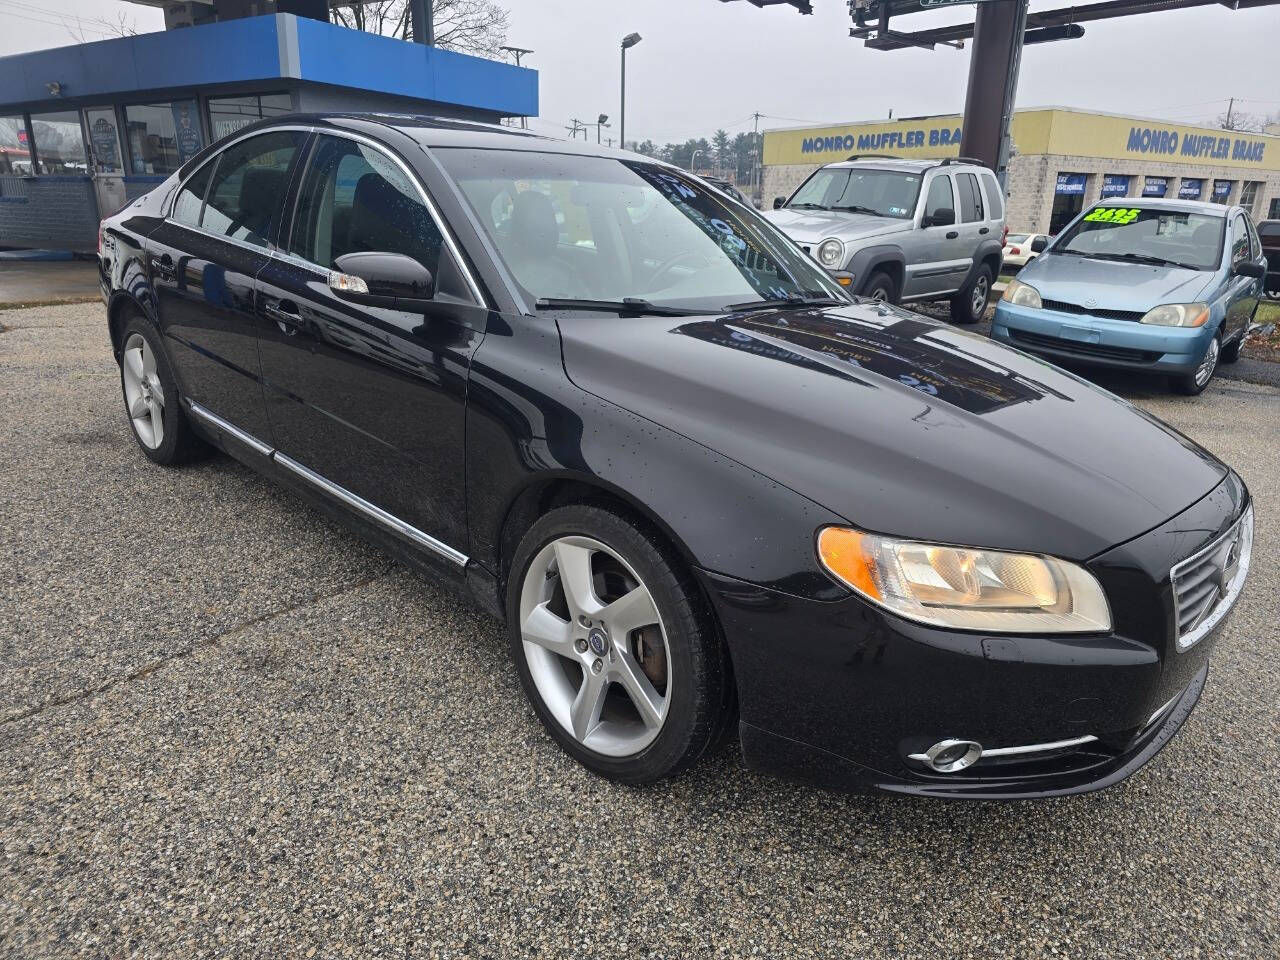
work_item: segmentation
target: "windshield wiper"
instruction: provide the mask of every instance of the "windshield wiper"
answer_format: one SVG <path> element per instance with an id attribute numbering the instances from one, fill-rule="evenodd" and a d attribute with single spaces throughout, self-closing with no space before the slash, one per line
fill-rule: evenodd
<path id="1" fill-rule="evenodd" d="M 615 312 L 626 315 L 675 316 L 689 316 L 705 314 L 705 311 L 659 305 L 642 298 L 627 297 L 620 300 L 607 300 L 560 298 L 540 298 L 534 303 L 537 310 L 570 310 Z"/>
<path id="2" fill-rule="evenodd" d="M 835 298 L 824 296 L 793 296 L 793 297 L 765 299 L 729 305 L 725 309 L 729 312 L 742 312 L 767 309 L 791 307 L 812 306 L 829 306 L 840 305 L 846 302 Z"/>
<path id="3" fill-rule="evenodd" d="M 829 208 L 833 210 L 867 214 L 875 216 L 885 216 L 875 209 L 859 205 L 836 205 Z"/>
<path id="4" fill-rule="evenodd" d="M 798 203 L 792 203 L 786 204 L 787 208 L 808 209 L 828 209 L 825 205 L 809 202 L 802 202 Z"/>
<path id="5" fill-rule="evenodd" d="M 1182 267 L 1192 269 L 1200 269 L 1193 266 L 1176 261 L 1154 256 L 1127 252 L 1122 254 L 1108 253 L 1082 254 L 1090 258 L 1122 262 L 1140 263 L 1145 265 Z"/>

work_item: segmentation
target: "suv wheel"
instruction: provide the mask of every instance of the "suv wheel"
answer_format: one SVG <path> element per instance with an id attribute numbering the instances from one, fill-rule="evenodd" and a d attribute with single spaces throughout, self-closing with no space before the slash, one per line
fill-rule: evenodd
<path id="1" fill-rule="evenodd" d="M 884 271 L 875 271 L 868 280 L 864 291 L 863 296 L 874 301 L 885 302 L 893 304 L 897 302 L 898 294 L 896 285 L 892 277 Z"/>
<path id="2" fill-rule="evenodd" d="M 1222 354 L 1219 332 L 1209 343 L 1201 363 L 1192 373 L 1170 378 L 1170 386 L 1175 392 L 1189 396 L 1196 396 L 1203 392 L 1213 377 Z"/>
<path id="3" fill-rule="evenodd" d="M 985 264 L 980 266 L 971 282 L 951 299 L 950 304 L 952 321 L 958 324 L 968 325 L 976 323 L 983 319 L 990 297 L 993 278 L 991 268 Z"/>

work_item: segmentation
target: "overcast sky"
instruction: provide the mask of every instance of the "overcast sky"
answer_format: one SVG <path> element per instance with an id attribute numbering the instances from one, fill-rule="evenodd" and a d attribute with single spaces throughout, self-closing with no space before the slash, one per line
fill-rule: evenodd
<path id="1" fill-rule="evenodd" d="M 676 141 L 710 134 L 720 126 L 732 132 L 751 129 L 751 112 L 766 114 L 760 128 L 880 118 L 961 111 L 970 49 L 872 51 L 847 35 L 851 23 L 844 0 L 813 0 L 815 15 L 803 17 L 791 8 L 758 9 L 741 0 L 499 0 L 511 10 L 508 43 L 536 49 L 525 62 L 540 71 L 542 117 L 534 126 L 552 134 L 574 117 L 586 120 L 605 112 L 617 124 L 620 37 L 635 30 L 645 39 L 628 53 L 628 138 Z M 1236 96 L 1238 109 L 1257 114 L 1280 113 L 1280 74 L 1275 43 L 1280 34 L 1280 6 L 1241 11 L 1212 6 L 1086 24 L 1084 39 L 1029 46 L 1024 55 L 1017 102 L 1019 106 L 1061 105 L 1192 122 L 1211 120 Z M 142 30 L 163 28 L 160 10 L 113 0 L 0 0 L 0 55 L 72 43 L 77 14 L 86 39 L 101 39 L 95 18 L 115 19 L 120 10 Z M 897 19 L 896 29 L 918 29 L 972 18 L 973 6 Z M 1065 7 L 1071 0 L 1033 0 L 1032 10 Z"/>

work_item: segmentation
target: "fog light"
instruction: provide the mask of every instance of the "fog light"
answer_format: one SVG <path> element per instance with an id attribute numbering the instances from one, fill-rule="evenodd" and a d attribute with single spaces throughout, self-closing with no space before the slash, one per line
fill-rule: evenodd
<path id="1" fill-rule="evenodd" d="M 950 773 L 962 771 L 976 763 L 983 753 L 980 743 L 966 740 L 946 739 L 935 744 L 922 754 L 910 754 L 909 758 L 923 763 L 931 769 L 940 773 Z"/>

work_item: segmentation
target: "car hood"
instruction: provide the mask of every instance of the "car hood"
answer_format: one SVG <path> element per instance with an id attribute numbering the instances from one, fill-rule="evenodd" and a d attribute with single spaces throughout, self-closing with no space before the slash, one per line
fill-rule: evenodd
<path id="1" fill-rule="evenodd" d="M 764 211 L 767 218 L 794 240 L 801 243 L 815 244 L 829 238 L 837 238 L 845 241 L 861 239 L 902 232 L 911 228 L 911 221 L 838 211 L 784 209 Z"/>
<path id="2" fill-rule="evenodd" d="M 1081 561 L 1157 526 L 1207 494 L 1228 472 L 1222 464 L 1191 441 L 1116 396 L 1026 354 L 900 309 L 867 304 L 683 318 L 564 317 L 560 322 L 565 370 L 580 388 L 702 444 L 767 476 L 866 530 L 904 537 L 1051 554 Z"/>
<path id="3" fill-rule="evenodd" d="M 1092 298 L 1097 308 L 1143 312 L 1164 303 L 1193 302 L 1203 297 L 1215 275 L 1214 270 L 1200 270 L 1091 259 L 1069 254 L 1042 253 L 1020 273 L 1018 279 L 1034 286 L 1043 298 L 1083 305 Z"/>

